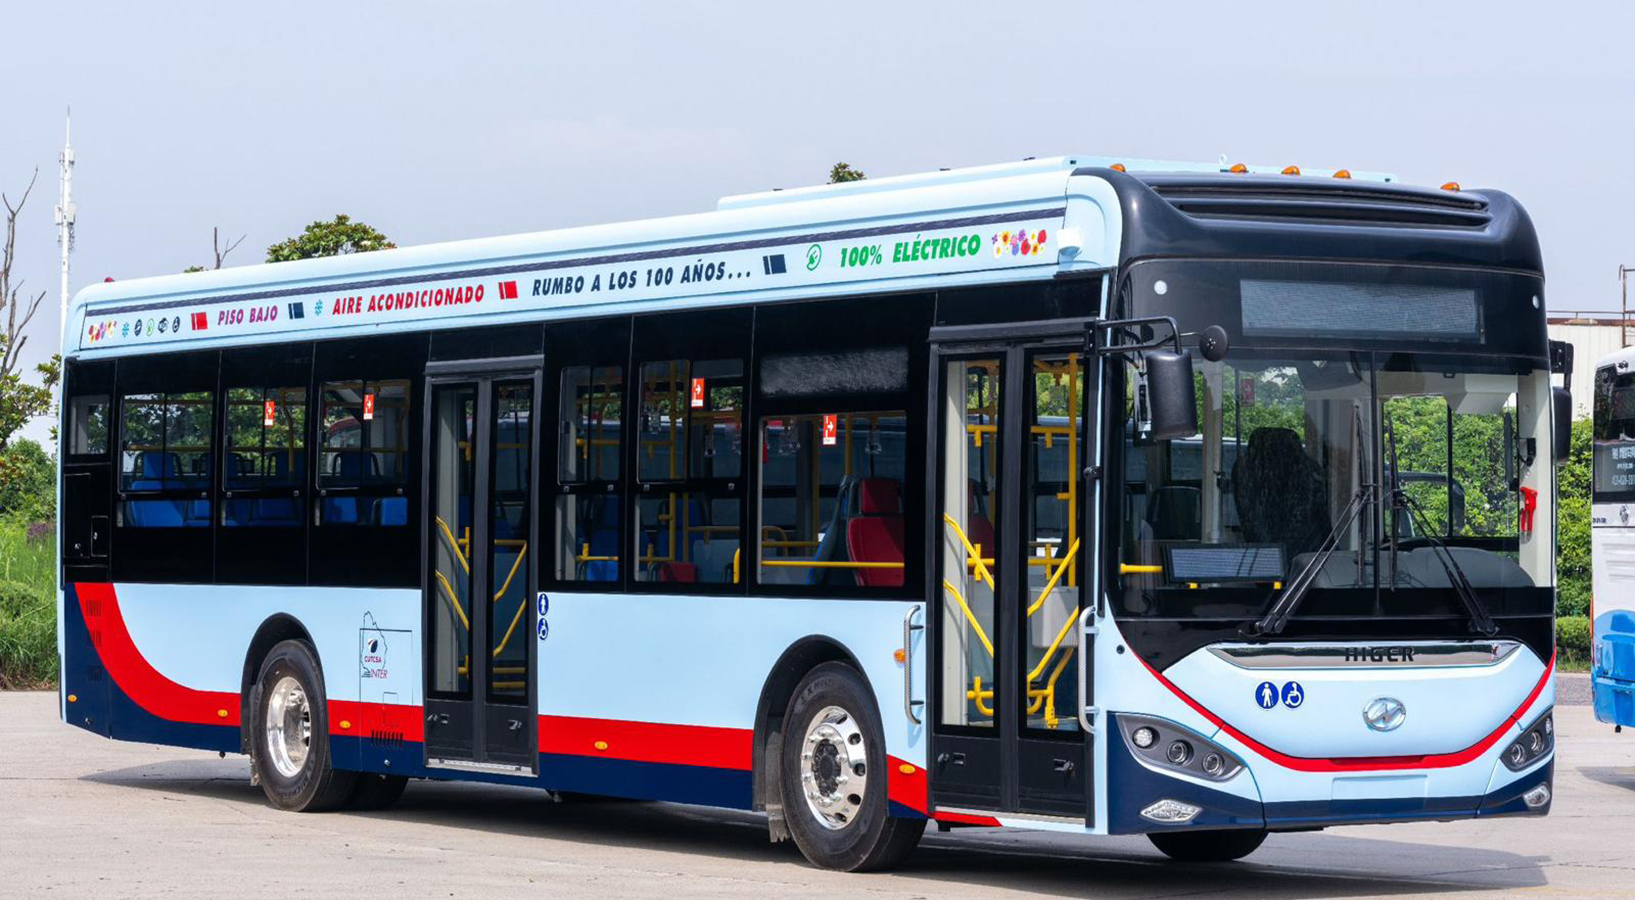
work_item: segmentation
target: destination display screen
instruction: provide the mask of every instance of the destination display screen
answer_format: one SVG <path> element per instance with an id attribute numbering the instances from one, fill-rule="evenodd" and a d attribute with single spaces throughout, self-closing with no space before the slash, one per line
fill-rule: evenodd
<path id="1" fill-rule="evenodd" d="M 1375 338 L 1412 335 L 1424 340 L 1481 341 L 1482 319 L 1475 288 L 1357 282 L 1329 282 L 1245 279 L 1240 282 L 1243 334 L 1274 336 L 1320 335 Z"/>

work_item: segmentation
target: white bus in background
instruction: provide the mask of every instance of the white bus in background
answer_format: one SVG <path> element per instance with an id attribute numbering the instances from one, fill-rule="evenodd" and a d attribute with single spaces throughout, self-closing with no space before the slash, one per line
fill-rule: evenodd
<path id="1" fill-rule="evenodd" d="M 1620 726 L 1635 724 L 1635 523 L 1631 523 L 1635 505 L 1635 348 L 1624 348 L 1602 359 L 1596 367 L 1593 398 L 1592 509 L 1592 683 L 1596 719 Z"/>

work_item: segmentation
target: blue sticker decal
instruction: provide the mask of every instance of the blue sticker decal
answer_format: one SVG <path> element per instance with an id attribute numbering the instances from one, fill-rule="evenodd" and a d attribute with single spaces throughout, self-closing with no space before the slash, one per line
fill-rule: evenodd
<path id="1" fill-rule="evenodd" d="M 1284 684 L 1281 693 L 1281 701 L 1287 708 L 1296 709 L 1303 704 L 1305 697 L 1303 687 L 1297 682 L 1291 681 Z"/>
<path id="2" fill-rule="evenodd" d="M 548 595 L 544 592 L 537 593 L 537 601 L 538 615 L 541 617 L 547 616 L 549 609 L 549 602 Z"/>
<path id="3" fill-rule="evenodd" d="M 542 642 L 548 638 L 549 632 L 548 622 L 544 619 L 540 619 L 537 626 L 538 640 Z"/>
<path id="4" fill-rule="evenodd" d="M 1255 700 L 1262 709 L 1274 709 L 1278 703 L 1279 695 L 1276 685 L 1268 681 L 1260 684 L 1255 691 Z"/>

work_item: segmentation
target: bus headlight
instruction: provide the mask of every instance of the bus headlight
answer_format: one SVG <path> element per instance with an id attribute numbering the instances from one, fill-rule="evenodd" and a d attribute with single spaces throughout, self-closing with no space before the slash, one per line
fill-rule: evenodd
<path id="1" fill-rule="evenodd" d="M 1509 745 L 1502 754 L 1502 759 L 1507 768 L 1513 771 L 1519 771 L 1529 766 L 1553 749 L 1553 710 L 1547 710 L 1526 729 L 1523 734 Z"/>
<path id="2" fill-rule="evenodd" d="M 1128 744 L 1138 757 L 1153 765 L 1212 781 L 1227 781 L 1244 768 L 1243 763 L 1229 751 L 1198 734 L 1169 721 L 1141 716 L 1119 714 L 1118 719 Z"/>

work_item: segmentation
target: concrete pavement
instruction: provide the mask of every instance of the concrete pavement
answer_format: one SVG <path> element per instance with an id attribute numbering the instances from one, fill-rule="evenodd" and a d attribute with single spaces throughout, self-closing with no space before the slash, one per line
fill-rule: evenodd
<path id="1" fill-rule="evenodd" d="M 790 844 L 770 845 L 755 815 L 656 803 L 592 802 L 554 803 L 541 791 L 415 781 L 400 804 L 387 812 L 302 815 L 275 812 L 248 783 L 246 760 L 186 750 L 110 742 L 57 722 L 53 694 L 0 692 L 0 897 L 398 898 L 415 897 L 711 898 L 989 898 L 1031 896 L 1121 898 L 1194 897 L 1309 898 L 1545 896 L 1635 897 L 1635 734 L 1614 735 L 1582 706 L 1558 707 L 1559 753 L 1554 811 L 1549 818 L 1354 827 L 1274 836 L 1245 863 L 1187 867 L 1166 862 L 1143 838 L 1094 839 L 977 829 L 930 835 L 901 871 L 876 875 L 846 875 L 811 869 Z"/>

